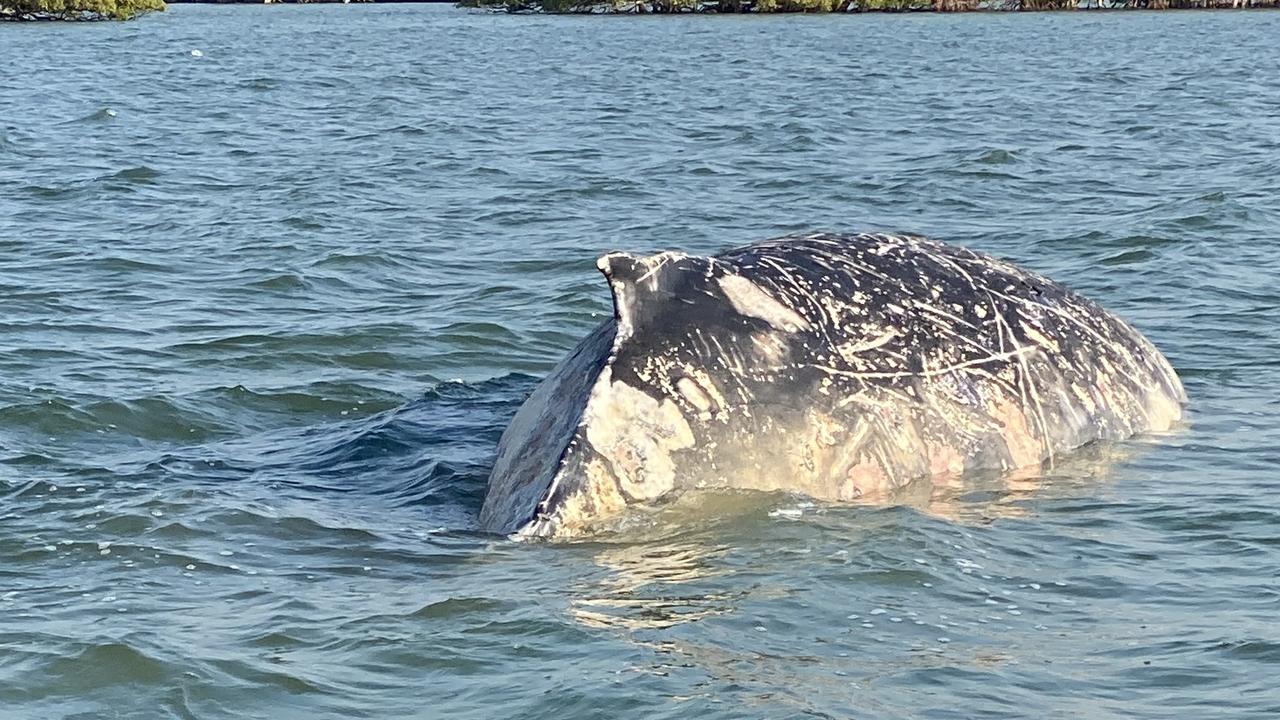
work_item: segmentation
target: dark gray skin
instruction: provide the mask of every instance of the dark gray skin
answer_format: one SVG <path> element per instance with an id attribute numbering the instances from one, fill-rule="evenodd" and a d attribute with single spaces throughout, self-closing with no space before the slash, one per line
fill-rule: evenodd
<path id="1" fill-rule="evenodd" d="M 598 261 L 614 293 L 615 315 L 586 337 L 531 395 L 503 435 L 480 518 L 483 530 L 529 537 L 573 537 L 597 532 L 633 505 L 658 503 L 691 489 L 725 488 L 790 491 L 829 501 L 882 502 L 911 480 L 1038 465 L 1085 443 L 1168 429 L 1181 417 L 1186 394 L 1168 362 L 1144 336 L 1115 316 L 1049 279 L 979 253 L 914 236 L 866 235 L 783 237 L 706 258 L 666 252 L 646 258 L 614 253 Z"/>

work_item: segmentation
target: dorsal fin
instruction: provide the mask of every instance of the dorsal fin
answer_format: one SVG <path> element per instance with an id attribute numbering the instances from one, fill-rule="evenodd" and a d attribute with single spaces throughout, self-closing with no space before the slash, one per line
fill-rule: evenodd
<path id="1" fill-rule="evenodd" d="M 646 259 L 626 252 L 616 251 L 601 256 L 596 263 L 598 268 L 610 282 L 615 280 L 633 283 L 645 270 L 643 264 Z"/>
<path id="2" fill-rule="evenodd" d="M 654 302 L 663 292 L 664 285 L 662 281 L 668 266 L 689 257 L 682 252 L 664 252 L 646 256 L 639 256 L 624 252 L 611 252 L 597 259 L 597 266 L 609 282 L 613 297 L 615 316 L 617 320 L 619 337 L 628 337 L 644 315 L 652 314 L 659 302 Z"/>

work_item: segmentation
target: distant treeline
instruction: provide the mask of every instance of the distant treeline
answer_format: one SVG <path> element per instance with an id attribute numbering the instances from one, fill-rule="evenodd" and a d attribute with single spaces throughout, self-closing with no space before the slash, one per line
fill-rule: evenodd
<path id="1" fill-rule="evenodd" d="M 81 20 L 130 19 L 144 12 L 165 10 L 164 0 L 0 0 L 0 20 Z"/>
<path id="2" fill-rule="evenodd" d="M 461 7 L 490 9 L 518 13 L 611 13 L 634 14 L 723 13 L 833 13 L 879 12 L 1047 11 L 1052 10 L 1144 10 L 1274 8 L 1280 7 L 1280 0 L 460 0 L 457 4 Z"/>
<path id="3" fill-rule="evenodd" d="M 168 0 L 175 3 L 237 4 L 387 2 L 452 2 L 461 7 L 523 13 L 677 14 L 684 13 L 825 13 L 1086 10 L 1138 10 L 1280 8 L 1280 0 L 456 0 Z M 165 10 L 165 0 L 0 0 L 0 20 L 81 20 L 130 19 L 142 13 Z"/>
<path id="4" fill-rule="evenodd" d="M 130 19 L 144 12 L 165 10 L 165 0 L 0 0 L 0 21 L 9 20 L 85 20 Z M 169 3 L 244 4 L 274 4 L 278 3 L 301 4 L 307 3 L 390 2 L 423 2 L 456 3 L 456 0 L 169 0 Z"/>
<path id="5" fill-rule="evenodd" d="M 375 3 L 379 4 L 398 3 L 419 3 L 458 4 L 457 0 L 168 0 L 168 4 L 352 4 L 356 3 L 369 4 Z"/>

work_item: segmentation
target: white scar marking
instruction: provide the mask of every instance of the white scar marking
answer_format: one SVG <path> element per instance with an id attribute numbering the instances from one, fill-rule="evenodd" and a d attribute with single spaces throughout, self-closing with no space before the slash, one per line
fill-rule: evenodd
<path id="1" fill-rule="evenodd" d="M 790 332 L 809 329 L 810 325 L 802 316 L 772 297 L 750 280 L 739 275 L 725 275 L 718 280 L 719 286 L 736 311 L 742 314 L 764 320 L 774 327 Z"/>
<path id="2" fill-rule="evenodd" d="M 939 308 L 923 302 L 916 301 L 913 306 L 927 313 L 935 314 L 951 322 L 964 325 L 975 330 L 979 330 L 978 327 L 959 317 Z"/>
<path id="3" fill-rule="evenodd" d="M 710 410 L 711 406 L 711 400 L 701 388 L 693 381 L 686 377 L 682 377 L 677 382 L 677 388 L 684 397 L 701 412 L 706 412 Z"/>
<path id="4" fill-rule="evenodd" d="M 898 336 L 897 331 L 891 328 L 880 336 L 861 343 L 847 343 L 836 348 L 839 353 L 846 361 L 853 362 L 853 357 L 861 353 L 881 347 L 891 341 Z"/>
<path id="5" fill-rule="evenodd" d="M 1048 350 L 1056 353 L 1060 351 L 1059 344 L 1053 340 L 1040 333 L 1036 327 L 1028 322 L 1019 322 L 1025 335 L 1038 344 Z"/>
<path id="6" fill-rule="evenodd" d="M 709 415 L 710 411 L 723 409 L 726 405 L 724 397 L 706 372 L 687 364 L 684 368 L 685 376 L 676 380 L 676 389 L 702 413 Z"/>

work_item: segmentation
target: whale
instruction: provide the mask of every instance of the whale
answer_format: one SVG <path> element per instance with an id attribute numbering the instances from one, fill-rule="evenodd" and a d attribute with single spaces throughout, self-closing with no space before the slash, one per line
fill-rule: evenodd
<path id="1" fill-rule="evenodd" d="M 645 255 L 611 252 L 596 262 L 612 293 L 613 314 L 584 337 L 532 391 L 502 434 L 479 516 L 480 530 L 520 538 L 576 538 L 605 532 L 633 509 L 657 508 L 699 490 L 786 492 L 825 502 L 884 503 L 899 487 L 922 478 L 958 478 L 970 473 L 1041 467 L 1086 444 L 1168 431 L 1180 421 L 1188 398 L 1172 365 L 1147 338 L 1115 314 L 1047 277 L 983 253 L 916 235 L 815 233 L 774 238 L 707 257 L 674 251 Z"/>

